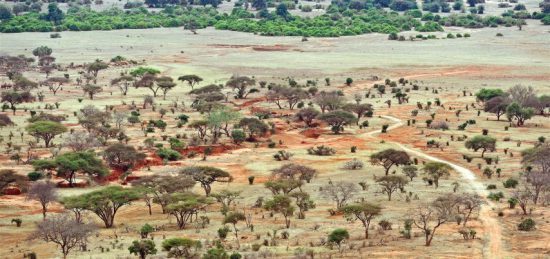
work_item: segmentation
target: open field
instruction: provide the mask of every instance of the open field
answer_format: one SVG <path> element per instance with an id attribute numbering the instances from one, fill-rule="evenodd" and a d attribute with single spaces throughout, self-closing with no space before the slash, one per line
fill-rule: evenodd
<path id="1" fill-rule="evenodd" d="M 532 86 L 537 96 L 550 95 L 550 28 L 532 19 L 520 31 L 515 27 L 469 29 L 446 27 L 444 32 L 429 33 L 442 37 L 448 33 L 470 33 L 470 38 L 441 39 L 418 41 L 390 41 L 385 33 L 333 38 L 265 37 L 246 33 L 216 30 L 212 28 L 197 30 L 197 35 L 179 28 L 104 31 L 60 32 L 61 38 L 50 39 L 50 33 L 26 33 L 0 34 L 0 56 L 32 55 L 34 49 L 43 45 L 50 47 L 59 67 L 48 76 L 71 78 L 55 95 L 43 85 L 31 90 L 32 95 L 44 94 L 44 100 L 17 104 L 15 112 L 7 106 L 0 114 L 8 116 L 15 124 L 0 128 L 0 169 L 10 169 L 22 177 L 35 170 L 28 158 L 47 159 L 71 151 L 66 140 L 72 131 L 83 132 L 82 109 L 90 105 L 111 114 L 137 112 L 142 123 L 130 124 L 125 118 L 120 130 L 128 138 L 107 137 L 101 145 L 90 147 L 101 159 L 106 148 L 117 143 L 128 145 L 147 155 L 124 173 L 121 169 L 110 167 L 111 176 L 101 179 L 78 172 L 76 179 L 90 183 L 87 187 L 56 188 L 60 200 L 101 190 L 108 186 L 122 186 L 130 191 L 136 189 L 126 176 L 137 179 L 149 176 L 178 175 L 183 168 L 206 166 L 222 169 L 231 175 L 232 182 L 213 182 L 211 192 L 240 191 L 240 197 L 229 207 L 230 211 L 244 213 L 250 222 L 238 221 L 238 238 L 231 232 L 222 239 L 217 231 L 225 225 L 220 202 L 214 202 L 198 211 L 197 218 L 180 230 L 174 217 L 154 202 L 150 216 L 142 196 L 118 210 L 113 228 L 105 228 L 103 222 L 91 211 L 83 212 L 84 220 L 95 226 L 96 231 L 86 239 L 86 246 L 73 248 L 67 258 L 136 258 L 127 251 L 133 240 L 140 240 L 139 230 L 146 222 L 156 229 L 149 237 L 156 245 L 157 253 L 146 258 L 166 258 L 169 254 L 162 249 L 163 240 L 182 237 L 200 241 L 202 247 L 196 251 L 197 258 L 219 244 L 230 254 L 237 251 L 245 258 L 544 258 L 550 257 L 549 188 L 547 182 L 538 203 L 527 202 L 529 211 L 524 214 L 519 205 L 511 209 L 508 201 L 518 191 L 530 185 L 524 180 L 528 164 L 522 163 L 522 150 L 548 145 L 550 130 L 548 105 L 521 126 L 483 110 L 483 103 L 474 96 L 482 88 L 507 90 L 515 85 Z M 192 87 L 176 78 L 194 73 L 204 79 L 194 89 L 213 84 L 225 84 L 233 75 L 254 77 L 257 90 L 244 98 L 235 98 L 235 92 L 225 85 L 220 92 L 226 97 L 215 102 L 246 118 L 260 118 L 267 130 L 239 144 L 224 134 L 214 143 L 213 129 L 205 130 L 207 138 L 196 140 L 199 133 L 192 123 L 208 118 L 211 111 L 195 107 L 198 97 L 189 93 Z M 42 218 L 40 202 L 28 200 L 22 195 L 0 195 L 0 231 L 3 235 L 0 258 L 21 258 L 32 251 L 40 258 L 62 258 L 59 247 L 39 239 L 28 240 Z M 316 205 L 305 210 L 305 219 L 299 219 L 296 212 L 290 216 L 290 226 L 286 228 L 283 215 L 256 204 L 270 200 L 275 195 L 264 185 L 274 179 L 272 171 L 290 162 L 309 167 L 318 172 L 311 182 L 300 180 L 300 187 L 288 193 L 307 192 Z M 477 193 L 483 202 L 464 227 L 454 215 L 438 228 L 430 246 L 426 246 L 423 231 L 414 224 L 410 236 L 406 237 L 404 223 L 424 205 L 439 197 L 460 196 Z M 326 121 L 317 118 L 310 128 L 294 116 L 303 107 L 319 108 L 315 99 L 321 91 L 340 91 L 345 103 L 355 103 L 354 96 L 362 96 L 358 102 L 372 104 L 373 116 L 361 118 L 359 123 L 346 123 L 342 134 L 334 134 Z M 390 202 L 377 181 L 386 174 L 383 166 L 369 162 L 373 154 L 389 148 L 405 151 L 419 169 L 418 176 L 394 192 Z M 383 211 L 371 221 L 368 240 L 360 221 L 349 221 L 323 191 L 332 183 L 348 183 L 356 189 L 348 204 L 365 202 L 380 205 Z M 152 94 L 149 88 L 130 88 L 125 96 L 110 81 L 139 67 L 157 68 L 162 76 L 172 77 L 176 85 L 163 99 L 162 92 L 147 106 L 143 100 Z M 48 148 L 25 130 L 32 111 L 64 116 L 62 123 L 69 130 L 53 138 L 54 147 Z M 303 89 L 317 88 L 318 92 L 303 98 L 297 108 L 279 107 L 265 98 L 273 88 L 260 87 L 260 82 L 288 85 L 291 78 Z M 86 66 L 98 59 L 109 63 L 109 67 L 99 72 L 93 84 L 103 88 L 90 99 L 75 80 L 85 78 Z M 465 142 L 485 131 L 497 140 L 495 151 L 482 153 L 465 148 Z M 437 189 L 422 168 L 433 161 L 451 166 L 450 174 L 440 180 Z M 188 145 L 179 151 L 183 158 L 170 161 L 160 159 L 158 149 L 171 147 L 168 139 L 174 137 Z M 350 235 L 341 248 L 327 241 L 327 235 L 337 228 L 346 228 Z M 34 83 L 46 80 L 38 65 L 32 64 L 21 73 Z M 335 154 L 328 156 L 310 155 L 306 149 L 322 145 L 334 148 Z M 69 212 L 57 200 L 49 205 L 47 219 Z M 533 231 L 518 231 L 518 223 L 530 217 L 537 223 Z M 165 131 L 157 128 L 147 133 L 148 121 L 164 120 L 167 125 Z M 288 161 L 276 161 L 273 156 L 279 149 L 294 154 Z M 343 165 L 353 159 L 360 160 L 365 166 L 356 170 L 345 169 Z M 426 120 L 448 124 L 448 131 L 427 127 Z M 504 188 L 503 181 L 516 178 L 520 183 L 517 188 Z M 475 237 L 467 240 L 458 232 L 463 229 L 475 231 Z M 197 183 L 189 191 L 204 197 L 206 191 Z M 496 1 L 487 1 L 488 13 L 497 15 Z M 398 101 L 391 89 L 401 89 L 407 101 Z M 486 198 L 490 193 L 502 192 L 504 197 L 498 201 Z M 390 168 L 389 175 L 402 175 L 403 166 Z M 135 62 L 107 62 L 118 55 Z M 0 84 L 12 84 L 12 80 L 2 73 Z M 538 9 L 536 1 L 527 1 L 528 10 Z M 178 125 L 180 114 L 188 115 L 188 122 Z M 201 224 L 198 216 L 207 216 L 210 224 Z M 386 85 L 386 93 L 379 94 L 377 85 Z M 63 178 L 53 176 L 51 181 L 66 184 Z M 22 219 L 22 226 L 17 228 L 12 219 Z M 236 130 L 239 118 L 227 125 Z M 475 120 L 462 130 L 458 127 L 469 120 Z M 485 169 L 500 173 L 487 177 Z M 206 147 L 212 148 L 212 154 L 202 154 Z M 222 10 L 230 10 L 230 3 L 223 3 Z M 114 120 L 109 120 L 107 128 L 114 128 Z M 391 222 L 385 230 L 379 222 Z M 15 153 L 21 156 L 20 162 L 12 158 Z M 145 139 L 154 139 L 154 144 L 148 145 Z M 325 85 L 325 78 L 330 78 L 331 85 Z M 396 83 L 392 88 L 385 78 Z M 406 37 L 417 32 L 403 32 Z M 347 77 L 354 81 L 345 85 Z M 397 83 L 401 77 L 406 83 Z"/>

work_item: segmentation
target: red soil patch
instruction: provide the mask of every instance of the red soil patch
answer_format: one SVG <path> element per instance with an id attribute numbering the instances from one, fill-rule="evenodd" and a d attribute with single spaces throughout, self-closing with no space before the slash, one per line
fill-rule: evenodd
<path id="1" fill-rule="evenodd" d="M 6 195 L 19 195 L 23 192 L 17 187 L 13 186 L 9 187 L 8 187 L 4 189 L 3 194 Z"/>
<path id="2" fill-rule="evenodd" d="M 251 48 L 256 51 L 286 51 L 290 50 L 294 46 L 288 45 L 277 44 L 273 45 L 258 45 L 238 44 L 209 44 L 208 46 L 219 48 L 241 49 L 246 48 Z"/>
<path id="3" fill-rule="evenodd" d="M 311 128 L 301 131 L 300 134 L 301 134 L 308 138 L 312 138 L 317 139 L 323 132 L 323 130 L 316 128 Z"/>
<path id="4" fill-rule="evenodd" d="M 283 45 L 275 44 L 277 45 L 267 46 L 256 46 L 252 47 L 253 50 L 258 51 L 286 51 L 290 50 L 292 46 L 287 45 Z"/>

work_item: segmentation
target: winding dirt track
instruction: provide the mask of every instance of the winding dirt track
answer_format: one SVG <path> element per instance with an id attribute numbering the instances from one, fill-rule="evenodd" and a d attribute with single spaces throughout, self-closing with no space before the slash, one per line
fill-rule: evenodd
<path id="1" fill-rule="evenodd" d="M 484 235 L 485 243 L 483 253 L 483 258 L 505 258 L 506 256 L 503 250 L 502 239 L 502 231 L 499 223 L 491 214 L 491 208 L 495 205 L 490 201 L 486 199 L 486 203 L 480 208 L 479 219 L 483 222 L 485 237 Z M 482 197 L 487 197 L 487 192 L 482 183 L 481 183 L 476 180 L 476 175 L 471 170 L 445 160 L 434 157 L 418 150 L 409 148 L 398 142 L 391 142 L 407 152 L 431 161 L 439 162 L 447 164 L 460 174 L 465 181 L 471 186 L 474 191 Z M 388 130 L 398 128 L 404 125 L 400 119 L 390 116 L 380 116 L 395 123 L 388 128 Z M 368 137 L 373 137 L 382 131 L 378 130 L 365 133 L 362 135 Z"/>

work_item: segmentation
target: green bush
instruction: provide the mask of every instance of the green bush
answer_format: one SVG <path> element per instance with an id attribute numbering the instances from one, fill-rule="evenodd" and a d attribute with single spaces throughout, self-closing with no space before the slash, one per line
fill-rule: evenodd
<path id="1" fill-rule="evenodd" d="M 516 188 L 519 182 L 515 179 L 511 178 L 503 182 L 504 187 L 507 188 Z"/>
<path id="2" fill-rule="evenodd" d="M 181 154 L 178 152 L 174 150 L 165 148 L 162 148 L 158 150 L 156 152 L 159 157 L 164 160 L 165 159 L 169 161 L 175 161 L 181 159 Z"/>
<path id="3" fill-rule="evenodd" d="M 519 224 L 518 225 L 518 230 L 525 231 L 531 231 L 535 229 L 535 226 L 536 224 L 534 220 L 530 218 L 526 219 L 525 219 Z"/>
<path id="4" fill-rule="evenodd" d="M 40 172 L 31 172 L 27 174 L 27 178 L 28 177 L 30 181 L 36 181 L 42 179 L 44 177 L 42 173 Z"/>

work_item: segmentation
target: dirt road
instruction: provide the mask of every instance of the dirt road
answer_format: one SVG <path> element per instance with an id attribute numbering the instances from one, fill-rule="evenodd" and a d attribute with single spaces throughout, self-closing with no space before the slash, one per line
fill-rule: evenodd
<path id="1" fill-rule="evenodd" d="M 491 209 L 495 205 L 490 201 L 486 199 L 486 204 L 481 207 L 479 215 L 479 218 L 483 224 L 485 236 L 484 237 L 486 242 L 484 247 L 483 254 L 484 258 L 505 258 L 507 254 L 503 251 L 501 226 L 491 213 Z M 429 155 L 418 150 L 407 147 L 400 143 L 391 142 L 403 150 L 411 154 L 433 161 L 447 164 L 460 174 L 478 195 L 482 197 L 487 197 L 488 193 L 483 184 L 476 180 L 477 178 L 475 174 L 470 170 L 466 168 L 442 159 Z M 388 128 L 388 130 L 398 128 L 404 125 L 400 119 L 390 116 L 380 116 L 395 123 Z M 382 132 L 378 130 L 365 133 L 364 136 L 374 137 L 377 134 Z"/>

